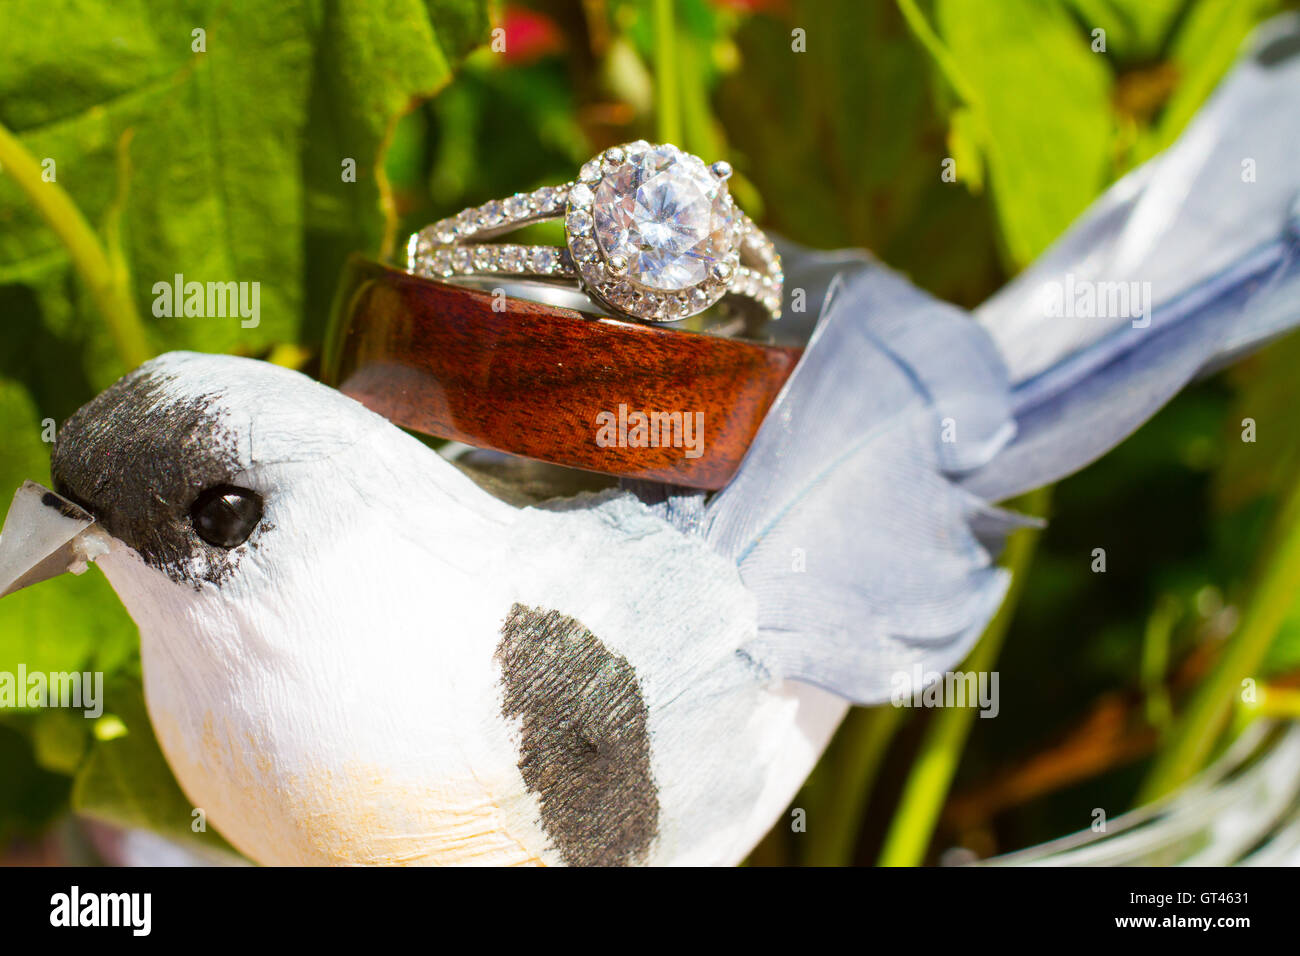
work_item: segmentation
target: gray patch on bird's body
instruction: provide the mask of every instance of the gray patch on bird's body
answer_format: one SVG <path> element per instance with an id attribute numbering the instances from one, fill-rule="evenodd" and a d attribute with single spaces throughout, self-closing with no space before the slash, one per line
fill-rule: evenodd
<path id="1" fill-rule="evenodd" d="M 659 814 L 658 794 L 651 772 L 648 714 L 634 670 L 626 659 L 611 651 L 580 622 L 559 612 L 515 603 L 504 623 L 495 656 L 502 672 L 504 716 L 521 721 L 519 769 L 529 790 L 539 796 L 542 826 L 567 865 L 627 865 L 643 861 L 656 834 Z"/>
<path id="2" fill-rule="evenodd" d="M 198 494 L 209 487 L 232 482 L 240 468 L 234 433 L 225 426 L 215 396 L 187 395 L 173 386 L 175 377 L 155 371 L 148 364 L 124 377 L 77 411 L 57 433 L 51 466 L 56 491 L 87 510 L 114 537 L 133 548 L 145 562 L 177 582 L 201 587 L 204 582 L 219 584 L 235 571 L 241 548 L 226 550 L 209 544 L 195 533 L 189 511 Z"/>

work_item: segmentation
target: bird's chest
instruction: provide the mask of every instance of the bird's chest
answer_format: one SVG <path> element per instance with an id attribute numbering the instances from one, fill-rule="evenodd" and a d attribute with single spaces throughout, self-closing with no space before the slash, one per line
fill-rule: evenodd
<path id="1" fill-rule="evenodd" d="M 227 689 L 196 692 L 192 682 L 168 679 L 166 667 L 150 669 L 146 660 L 148 706 L 160 743 L 184 791 L 233 845 L 260 863 L 289 865 L 358 864 L 533 864 L 546 862 L 546 837 L 533 823 L 538 810 L 520 781 L 515 748 L 486 686 L 476 701 L 468 695 L 420 708 L 399 679 L 388 688 L 314 680 L 310 690 L 285 681 L 276 686 L 239 685 L 233 700 Z"/>

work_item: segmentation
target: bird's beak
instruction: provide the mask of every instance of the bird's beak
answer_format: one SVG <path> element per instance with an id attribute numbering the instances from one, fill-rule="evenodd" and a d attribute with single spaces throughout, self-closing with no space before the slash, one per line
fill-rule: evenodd
<path id="1" fill-rule="evenodd" d="M 108 551 L 110 539 L 91 514 L 73 502 L 34 482 L 26 481 L 16 492 L 0 533 L 0 597 L 67 572 L 81 574 L 87 564 Z"/>

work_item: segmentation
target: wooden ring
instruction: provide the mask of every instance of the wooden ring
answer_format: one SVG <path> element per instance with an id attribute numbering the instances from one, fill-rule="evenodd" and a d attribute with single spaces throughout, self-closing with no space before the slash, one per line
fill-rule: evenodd
<path id="1" fill-rule="evenodd" d="M 770 406 L 802 354 L 802 350 L 592 315 L 426 279 L 355 256 L 347 263 L 331 321 L 323 371 L 324 380 L 396 424 L 426 434 L 538 460 L 620 477 L 647 479 L 702 489 L 720 489 L 732 478 Z"/>

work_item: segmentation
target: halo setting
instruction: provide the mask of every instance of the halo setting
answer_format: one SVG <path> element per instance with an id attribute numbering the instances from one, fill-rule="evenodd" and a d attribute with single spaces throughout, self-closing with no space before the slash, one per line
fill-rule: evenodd
<path id="1" fill-rule="evenodd" d="M 639 318 L 662 321 L 681 318 L 704 311 L 726 293 L 728 281 L 739 266 L 740 219 L 723 177 L 698 158 L 669 144 L 653 146 L 642 140 L 606 151 L 583 167 L 577 184 L 569 191 L 566 224 L 567 244 L 588 293 L 612 307 Z"/>

